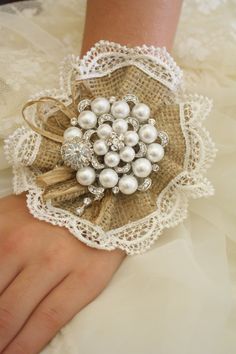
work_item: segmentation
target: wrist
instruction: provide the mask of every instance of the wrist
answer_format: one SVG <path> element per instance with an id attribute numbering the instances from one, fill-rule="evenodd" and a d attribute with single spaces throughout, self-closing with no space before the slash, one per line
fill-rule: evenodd
<path id="1" fill-rule="evenodd" d="M 98 1 L 88 0 L 87 4 L 86 19 L 84 32 L 84 36 L 81 53 L 83 55 L 97 42 L 102 39 L 114 42 L 131 47 L 143 45 L 162 47 L 164 45 L 169 51 L 172 46 L 180 12 L 182 1 L 178 0 L 174 2 L 162 0 L 146 0 L 144 5 L 142 1 L 131 0 L 128 2 L 124 0 L 100 0 Z"/>

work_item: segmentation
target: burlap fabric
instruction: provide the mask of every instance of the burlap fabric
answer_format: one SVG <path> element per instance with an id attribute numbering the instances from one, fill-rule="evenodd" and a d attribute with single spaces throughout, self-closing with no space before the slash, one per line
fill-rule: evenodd
<path id="1" fill-rule="evenodd" d="M 69 108 L 71 112 L 75 112 L 78 101 L 86 97 L 92 97 L 101 96 L 106 97 L 115 96 L 120 99 L 126 94 L 132 93 L 138 97 L 140 101 L 149 105 L 151 109 L 151 116 L 157 121 L 157 129 L 165 131 L 169 137 L 169 143 L 165 149 L 165 156 L 159 164 L 160 169 L 157 173 L 153 172 L 151 176 L 153 183 L 150 189 L 145 192 L 137 192 L 130 196 L 122 194 L 113 195 L 111 191 L 107 190 L 103 199 L 92 203 L 90 207 L 86 209 L 82 217 L 101 227 L 106 231 L 120 227 L 130 222 L 143 218 L 156 210 L 156 201 L 158 196 L 171 180 L 183 171 L 183 167 L 185 151 L 185 140 L 181 129 L 179 107 L 174 101 L 172 92 L 159 82 L 150 77 L 135 66 L 128 66 L 117 70 L 103 77 L 90 79 L 75 83 L 75 87 L 80 87 L 82 82 L 84 88 L 79 91 L 77 91 L 73 102 Z M 68 171 L 67 167 L 67 174 L 61 182 L 59 177 L 49 183 L 45 189 L 43 197 L 51 200 L 52 205 L 68 211 L 74 214 L 77 207 L 81 205 L 83 197 L 88 193 L 87 188 L 80 186 L 76 180 L 74 171 Z M 42 142 L 36 158 L 31 168 L 36 168 L 41 170 L 43 174 L 52 172 L 58 169 L 58 166 L 63 169 L 63 164 L 60 152 L 61 144 L 47 137 L 43 137 Z M 43 129 L 59 136 L 62 136 L 64 131 L 71 123 L 67 115 L 59 110 L 58 110 L 45 119 L 43 119 Z M 37 109 L 41 116 L 42 121 L 42 109 Z M 38 103 L 39 106 L 44 103 Z"/>

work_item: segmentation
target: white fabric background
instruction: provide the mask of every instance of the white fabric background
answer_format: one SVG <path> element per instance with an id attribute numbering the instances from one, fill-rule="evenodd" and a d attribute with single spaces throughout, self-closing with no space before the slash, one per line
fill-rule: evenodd
<path id="1" fill-rule="evenodd" d="M 219 149 L 216 160 L 208 175 L 214 184 L 217 193 L 211 198 L 191 201 L 188 219 L 173 230 L 166 230 L 150 251 L 140 256 L 127 257 L 109 285 L 101 295 L 68 323 L 42 352 L 44 354 L 121 354 L 230 354 L 234 354 L 236 350 L 235 330 L 236 326 L 236 303 L 235 284 L 236 278 L 235 189 L 236 166 L 235 162 L 236 110 L 236 2 L 231 0 L 185 0 L 173 52 L 174 58 L 184 71 L 186 88 L 190 91 L 207 95 L 214 99 L 214 108 L 206 123 Z M 83 30 L 84 17 L 86 4 L 84 0 L 36 0 L 2 7 L 0 13 L 0 139 L 4 138 L 23 122 L 20 113 L 21 107 L 29 95 L 42 89 L 56 87 L 59 64 L 67 53 L 79 54 Z M 0 151 L 0 194 L 5 195 L 11 193 L 10 171 L 4 158 L 1 144 Z"/>

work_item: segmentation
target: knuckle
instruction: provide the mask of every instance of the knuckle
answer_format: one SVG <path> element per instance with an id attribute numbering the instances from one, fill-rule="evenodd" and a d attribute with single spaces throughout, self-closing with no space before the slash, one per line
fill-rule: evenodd
<path id="1" fill-rule="evenodd" d="M 42 321 L 44 325 L 45 326 L 49 329 L 54 331 L 55 330 L 59 329 L 61 326 L 61 316 L 60 312 L 56 309 L 52 307 L 48 308 L 41 310 L 40 315 Z"/>
<path id="2" fill-rule="evenodd" d="M 86 268 L 83 269 L 79 271 L 74 271 L 72 274 L 74 280 L 71 286 L 74 288 L 70 290 L 76 290 L 78 289 L 78 285 L 76 284 L 82 284 L 83 288 L 89 290 L 89 291 L 91 294 L 96 291 L 97 287 L 97 283 L 99 283 L 97 277 L 96 275 L 95 277 L 95 272 L 91 269 L 86 267 Z"/>
<path id="3" fill-rule="evenodd" d="M 19 235 L 14 231 L 12 231 L 12 232 L 8 234 L 6 238 L 2 241 L 1 248 L 3 254 L 7 255 L 14 252 L 18 249 L 20 241 Z"/>
<path id="4" fill-rule="evenodd" d="M 29 239 L 30 234 L 28 231 L 27 227 L 23 227 L 25 228 L 14 229 L 9 232 L 8 233 L 5 239 L 2 241 L 1 248 L 5 255 L 6 254 L 14 253 L 17 251 L 25 245 Z"/>
<path id="5" fill-rule="evenodd" d="M 62 246 L 64 245 L 55 245 L 46 251 L 42 257 L 42 262 L 49 268 L 53 270 L 57 269 L 64 264 L 67 258 L 67 254 L 65 248 Z"/>
<path id="6" fill-rule="evenodd" d="M 0 332 L 6 334 L 9 332 L 12 325 L 13 322 L 14 324 L 14 317 L 11 311 L 7 308 L 3 306 L 0 306 Z"/>
<path id="7" fill-rule="evenodd" d="M 4 354 L 30 354 L 30 352 L 28 348 L 26 343 L 21 341 L 21 340 L 16 339 L 10 346 L 10 347 L 6 349 L 3 353 Z"/>

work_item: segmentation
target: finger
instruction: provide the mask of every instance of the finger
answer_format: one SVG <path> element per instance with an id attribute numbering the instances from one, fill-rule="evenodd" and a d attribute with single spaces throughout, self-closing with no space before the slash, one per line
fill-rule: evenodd
<path id="1" fill-rule="evenodd" d="M 67 274 L 63 273 L 60 269 L 51 269 L 44 264 L 44 265 L 37 264 L 26 267 L 22 271 L 7 288 L 0 297 L 0 352 L 9 343 L 22 327 L 34 309 L 38 304 Z"/>
<path id="2" fill-rule="evenodd" d="M 4 290 L 8 286 L 21 271 L 23 267 L 24 255 L 22 254 L 19 255 L 15 239 L 9 237 L 5 237 L 7 238 L 0 242 L 0 296 Z M 1 229 L 0 232 L 2 231 Z"/>
<path id="3" fill-rule="evenodd" d="M 33 313 L 21 331 L 4 351 L 2 354 L 9 354 L 18 353 L 20 347 L 20 352 L 33 354 L 39 353 L 45 346 L 56 334 L 63 326 L 73 318 L 75 314 L 79 312 L 88 302 L 88 293 L 90 297 L 90 300 L 95 297 L 89 286 L 86 285 L 78 276 L 73 273 L 71 273 L 53 290 L 50 293 L 39 305 Z"/>
<path id="4" fill-rule="evenodd" d="M 22 267 L 20 263 L 16 258 L 12 256 L 7 259 L 4 259 L 4 261 L 1 261 L 0 264 L 0 270 L 1 268 L 0 275 L 0 296 L 1 296 L 3 292 L 13 281 L 22 270 Z"/>

